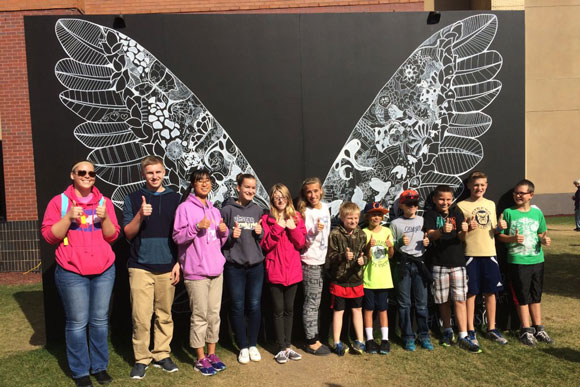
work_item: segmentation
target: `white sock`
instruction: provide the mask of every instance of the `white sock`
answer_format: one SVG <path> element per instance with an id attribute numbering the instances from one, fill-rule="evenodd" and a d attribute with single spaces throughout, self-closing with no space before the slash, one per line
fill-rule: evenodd
<path id="1" fill-rule="evenodd" d="M 467 332 L 459 332 L 459 338 L 462 339 L 466 337 L 467 337 Z"/>
<path id="2" fill-rule="evenodd" d="M 389 328 L 387 327 L 381 327 L 382 340 L 388 340 L 388 334 Z"/>
<path id="3" fill-rule="evenodd" d="M 373 332 L 373 328 L 371 327 L 367 327 L 369 328 L 365 328 L 366 339 L 369 340 L 374 340 Z"/>

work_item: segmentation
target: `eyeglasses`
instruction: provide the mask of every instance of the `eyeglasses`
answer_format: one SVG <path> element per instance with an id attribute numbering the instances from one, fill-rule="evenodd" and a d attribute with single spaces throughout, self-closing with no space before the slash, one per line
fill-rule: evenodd
<path id="1" fill-rule="evenodd" d="M 274 196 L 272 197 L 273 201 L 287 201 L 287 198 L 284 196 Z"/>
<path id="2" fill-rule="evenodd" d="M 87 176 L 86 175 L 88 174 L 90 178 L 95 178 L 96 176 L 96 172 L 94 171 L 79 170 L 74 173 L 78 176 L 81 177 Z"/>
<path id="3" fill-rule="evenodd" d="M 515 191 L 513 192 L 514 196 L 523 196 L 532 192 L 517 192 Z"/>
<path id="4" fill-rule="evenodd" d="M 417 194 L 408 194 L 410 195 L 406 195 L 401 199 L 404 199 L 406 201 L 413 200 L 417 200 L 419 199 L 419 195 Z"/>
<path id="5" fill-rule="evenodd" d="M 199 179 L 195 181 L 196 185 L 197 183 L 202 184 L 211 183 L 211 180 L 206 178 L 204 179 Z"/>

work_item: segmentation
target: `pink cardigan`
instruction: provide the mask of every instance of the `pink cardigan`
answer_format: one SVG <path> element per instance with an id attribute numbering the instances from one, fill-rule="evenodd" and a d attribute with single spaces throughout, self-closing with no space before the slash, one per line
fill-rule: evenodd
<path id="1" fill-rule="evenodd" d="M 296 224 L 296 228 L 291 230 L 278 225 L 276 219 L 268 214 L 262 215 L 262 226 L 264 231 L 264 235 L 261 242 L 261 246 L 264 250 L 266 254 L 265 261 L 267 278 L 270 283 L 287 286 L 303 281 L 303 276 L 301 262 L 300 251 L 305 245 L 306 228 L 301 216 L 297 213 L 295 220 Z"/>

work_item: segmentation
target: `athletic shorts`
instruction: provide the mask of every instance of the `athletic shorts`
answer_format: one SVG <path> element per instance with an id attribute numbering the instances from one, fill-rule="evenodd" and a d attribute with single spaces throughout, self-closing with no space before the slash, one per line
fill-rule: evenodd
<path id="1" fill-rule="evenodd" d="M 386 311 L 388 308 L 388 289 L 366 289 L 365 287 L 364 291 L 363 304 L 363 308 L 366 310 Z"/>
<path id="2" fill-rule="evenodd" d="M 433 276 L 432 293 L 434 297 L 434 302 L 437 304 L 445 303 L 451 299 L 455 301 L 465 301 L 467 293 L 467 276 L 465 267 L 453 267 L 433 266 Z"/>
<path id="3" fill-rule="evenodd" d="M 347 307 L 352 309 L 357 308 L 362 308 L 362 303 L 363 297 L 349 298 L 344 298 L 339 296 L 331 295 L 331 307 L 336 311 L 344 311 Z"/>
<path id="4" fill-rule="evenodd" d="M 468 280 L 468 294 L 473 295 L 496 293 L 498 293 L 503 290 L 503 285 L 500 271 L 496 256 L 490 257 L 466 257 L 466 269 Z"/>
<path id="5" fill-rule="evenodd" d="M 536 264 L 528 265 L 512 264 L 508 264 L 508 274 L 510 279 L 512 291 L 520 305 L 527 305 L 541 302 L 541 297 L 543 289 L 544 262 Z"/>

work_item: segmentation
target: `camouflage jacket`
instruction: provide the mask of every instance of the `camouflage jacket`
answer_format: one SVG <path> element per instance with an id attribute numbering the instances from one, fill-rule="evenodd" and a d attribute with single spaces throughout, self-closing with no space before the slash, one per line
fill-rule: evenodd
<path id="1" fill-rule="evenodd" d="M 360 266 L 357 262 L 357 259 L 363 252 L 365 264 L 368 262 L 368 251 L 365 233 L 357 226 L 350 235 L 342 224 L 332 230 L 330 234 L 326 260 L 326 264 L 330 277 L 331 282 L 344 287 L 353 287 L 361 285 L 363 282 L 364 265 Z M 354 255 L 353 260 L 347 260 L 346 255 L 347 246 Z"/>

